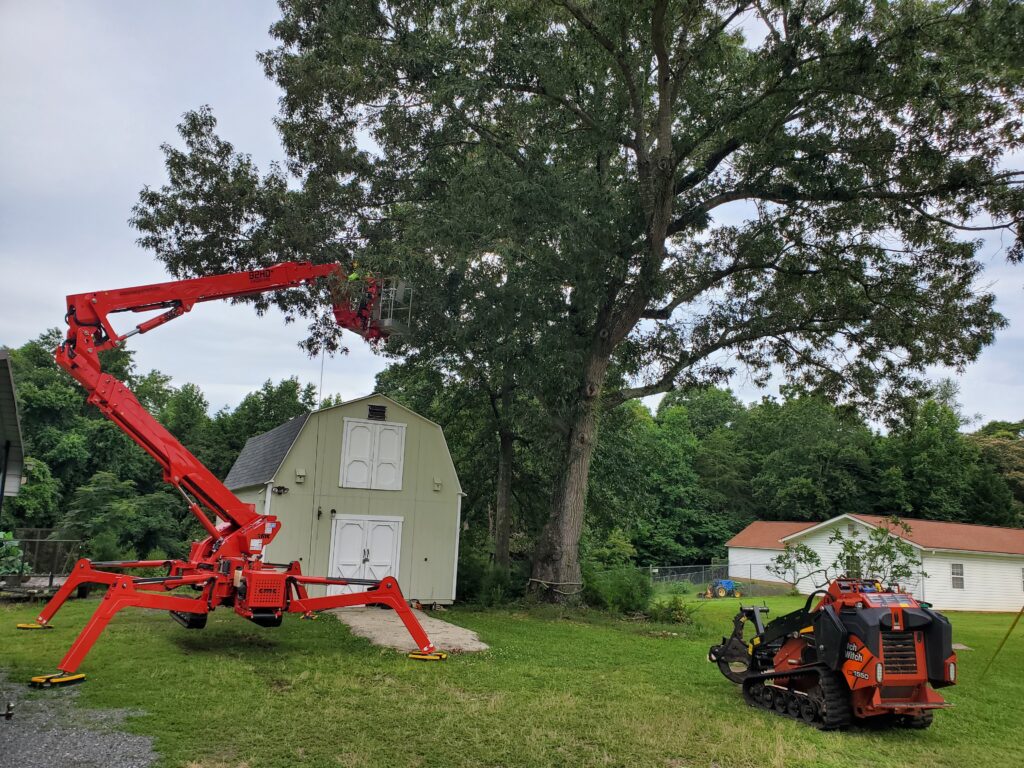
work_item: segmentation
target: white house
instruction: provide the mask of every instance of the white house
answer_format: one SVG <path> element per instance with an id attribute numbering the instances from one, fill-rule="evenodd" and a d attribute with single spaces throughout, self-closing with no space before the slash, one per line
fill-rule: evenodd
<path id="1" fill-rule="evenodd" d="M 917 577 L 901 586 L 941 610 L 1000 611 L 1018 611 L 1024 603 L 1024 530 L 957 523 L 904 519 L 911 530 L 900 537 L 916 549 L 923 566 Z M 783 583 L 787 581 L 769 571 L 768 566 L 787 544 L 803 544 L 817 553 L 823 566 L 831 564 L 838 553 L 838 546 L 828 542 L 834 532 L 867 534 L 869 529 L 886 525 L 887 517 L 867 515 L 841 515 L 822 523 L 757 521 L 748 526 L 726 544 L 729 554 L 729 574 L 731 578 Z M 817 588 L 812 578 L 798 580 L 797 588 L 805 594 Z"/>

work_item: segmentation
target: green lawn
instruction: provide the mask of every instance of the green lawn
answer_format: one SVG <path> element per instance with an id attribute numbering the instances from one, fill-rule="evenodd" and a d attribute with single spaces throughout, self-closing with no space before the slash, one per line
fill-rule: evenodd
<path id="1" fill-rule="evenodd" d="M 261 629 L 224 610 L 214 613 L 205 631 L 186 631 L 161 613 L 125 612 L 115 619 L 82 668 L 90 678 L 80 686 L 79 702 L 86 707 L 130 707 L 147 713 L 129 720 L 129 730 L 153 736 L 164 766 L 274 768 L 297 766 L 656 766 L 679 768 L 683 766 L 873 766 L 994 766 L 1020 763 L 1020 723 L 1024 722 L 1024 626 L 1020 626 L 985 682 L 977 677 L 1011 619 L 1006 615 L 952 614 L 955 640 L 976 649 L 960 653 L 962 684 L 947 691 L 956 708 L 938 713 L 931 731 L 824 733 L 744 706 L 738 690 L 704 659 L 709 645 L 728 629 L 736 599 L 703 603 L 692 628 L 662 627 L 554 611 L 449 611 L 445 617 L 478 631 L 493 650 L 482 654 L 454 656 L 444 663 L 413 662 L 396 653 L 372 647 L 330 616 L 311 623 L 289 618 L 279 630 Z M 96 602 L 67 604 L 51 632 L 18 632 L 13 624 L 35 618 L 35 606 L 0 607 L 0 664 L 16 679 L 51 670 Z M 780 596 L 766 601 L 777 612 L 795 606 L 799 600 Z"/>

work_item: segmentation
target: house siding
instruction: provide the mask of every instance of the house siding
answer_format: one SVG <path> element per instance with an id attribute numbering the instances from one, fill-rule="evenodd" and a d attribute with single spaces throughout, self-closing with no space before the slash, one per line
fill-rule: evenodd
<path id="1" fill-rule="evenodd" d="M 1004 556 L 980 554 L 964 554 L 938 551 L 925 553 L 923 557 L 925 577 L 920 597 L 941 610 L 992 611 L 1018 611 L 1024 603 L 1024 556 Z M 963 564 L 964 589 L 952 589 L 952 564 Z"/>
<path id="2" fill-rule="evenodd" d="M 1024 603 L 1024 556 L 989 553 L 920 549 L 914 548 L 922 562 L 921 572 L 911 579 L 901 581 L 900 586 L 920 600 L 927 601 L 939 610 L 989 611 L 993 612 L 1018 611 Z M 864 537 L 872 530 L 867 524 L 844 517 L 832 521 L 820 528 L 788 537 L 788 543 L 805 545 L 818 554 L 823 568 L 835 562 L 841 548 L 829 540 L 837 529 L 847 536 L 851 527 Z M 767 563 L 783 550 L 775 551 L 751 548 L 729 547 L 729 573 L 734 578 L 758 578 L 747 575 L 761 563 Z M 816 580 L 808 576 L 811 569 L 804 568 L 797 575 L 799 593 L 808 594 L 821 586 L 823 579 L 820 574 Z M 952 567 L 955 563 L 963 566 L 964 589 L 954 589 L 952 585 Z M 763 580 L 778 579 L 771 574 Z"/>
<path id="3" fill-rule="evenodd" d="M 770 571 L 767 566 L 771 563 L 772 559 L 782 553 L 782 549 L 774 550 L 756 548 L 730 547 L 728 551 L 729 577 L 734 579 L 778 583 L 787 583 L 786 581 Z"/>

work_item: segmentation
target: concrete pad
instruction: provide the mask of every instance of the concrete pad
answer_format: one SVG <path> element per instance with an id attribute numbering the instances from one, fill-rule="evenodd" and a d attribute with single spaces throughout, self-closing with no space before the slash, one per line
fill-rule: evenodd
<path id="1" fill-rule="evenodd" d="M 355 635 L 365 638 L 375 645 L 392 648 L 405 652 L 419 650 L 416 646 L 397 613 L 392 610 L 373 607 L 338 608 L 329 612 L 348 625 Z M 486 650 L 490 647 L 482 642 L 475 632 L 452 624 L 418 610 L 413 609 L 414 613 L 431 640 L 439 650 L 451 652 L 474 652 Z"/>

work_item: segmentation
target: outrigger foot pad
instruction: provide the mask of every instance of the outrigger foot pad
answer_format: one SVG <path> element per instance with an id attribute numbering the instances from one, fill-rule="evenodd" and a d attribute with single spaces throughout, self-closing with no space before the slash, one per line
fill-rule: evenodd
<path id="1" fill-rule="evenodd" d="M 85 680 L 85 674 L 81 673 L 77 673 L 71 674 L 63 672 L 57 672 L 45 675 L 35 676 L 30 679 L 30 686 L 37 688 L 46 688 L 73 685 Z"/>
<path id="2" fill-rule="evenodd" d="M 36 623 L 16 623 L 16 628 L 20 630 L 38 630 L 53 629 L 52 625 L 46 624 L 45 625 Z"/>
<path id="3" fill-rule="evenodd" d="M 419 651 L 415 651 L 408 654 L 408 659 L 430 661 L 443 661 L 448 658 L 448 654 L 441 651 L 429 653 Z"/>

